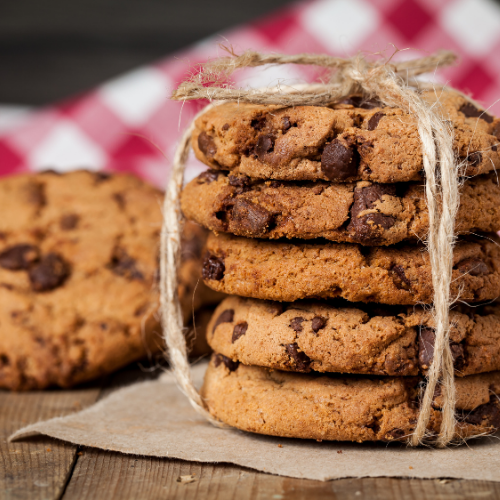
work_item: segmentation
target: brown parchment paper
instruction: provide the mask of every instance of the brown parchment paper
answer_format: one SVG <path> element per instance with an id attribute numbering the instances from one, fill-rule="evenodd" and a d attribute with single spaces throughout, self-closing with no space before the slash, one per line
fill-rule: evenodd
<path id="1" fill-rule="evenodd" d="M 74 414 L 32 424 L 14 433 L 9 440 L 14 440 L 42 434 L 80 445 L 138 455 L 175 458 L 192 461 L 231 463 L 270 473 L 299 478 L 325 480 L 352 477 L 378 477 L 383 476 L 429 478 L 457 478 L 500 481 L 500 442 L 498 437 L 481 438 L 461 446 L 440 450 L 427 448 L 411 449 L 397 443 L 383 444 L 332 443 L 259 436 L 232 429 L 218 429 L 206 422 L 191 408 L 187 399 L 178 389 L 172 376 L 168 372 L 155 381 L 138 383 L 117 391 L 89 408 Z M 200 385 L 207 364 L 201 364 L 193 368 L 194 383 Z"/>

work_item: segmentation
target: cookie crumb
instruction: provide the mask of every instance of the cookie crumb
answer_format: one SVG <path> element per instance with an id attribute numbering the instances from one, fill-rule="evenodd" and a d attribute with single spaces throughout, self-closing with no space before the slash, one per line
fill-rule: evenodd
<path id="1" fill-rule="evenodd" d="M 409 469 L 413 469 L 413 467 L 411 466 L 409 466 Z"/>
<path id="2" fill-rule="evenodd" d="M 337 450 L 337 454 L 342 454 L 343 453 L 342 450 Z"/>
<path id="3" fill-rule="evenodd" d="M 280 444 L 278 444 L 279 449 L 280 448 L 282 448 L 284 447 Z"/>
<path id="4" fill-rule="evenodd" d="M 191 475 L 187 475 L 179 476 L 176 481 L 182 484 L 188 484 L 196 481 L 195 475 L 193 474 L 189 474 Z"/>
<path id="5" fill-rule="evenodd" d="M 47 448 L 46 450 L 47 452 L 51 452 L 52 451 L 51 448 Z"/>

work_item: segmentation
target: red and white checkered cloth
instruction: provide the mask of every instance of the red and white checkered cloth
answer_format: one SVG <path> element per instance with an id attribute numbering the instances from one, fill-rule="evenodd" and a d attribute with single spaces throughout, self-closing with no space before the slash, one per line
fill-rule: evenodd
<path id="1" fill-rule="evenodd" d="M 347 57 L 361 50 L 373 53 L 386 50 L 385 55 L 393 53 L 393 45 L 399 49 L 412 48 L 396 56 L 408 58 L 442 49 L 451 49 L 461 55 L 461 64 L 443 71 L 439 79 L 470 93 L 494 113 L 500 114 L 500 24 L 500 8 L 491 0 L 315 0 L 294 5 L 259 21 L 207 39 L 189 49 L 150 66 L 142 67 L 85 94 L 33 113 L 13 127 L 0 127 L 0 175 L 23 171 L 35 171 L 51 168 L 63 171 L 81 167 L 134 172 L 160 186 L 165 182 L 176 143 L 183 129 L 202 104 L 193 102 L 183 105 L 168 98 L 172 90 L 188 73 L 194 64 L 218 54 L 217 42 L 228 42 L 238 51 L 249 49 L 289 53 L 306 52 L 323 52 Z M 235 77 L 238 85 L 263 86 L 308 80 L 303 68 L 287 67 L 246 70 Z M 202 167 L 193 161 L 190 166 L 190 177 Z"/>

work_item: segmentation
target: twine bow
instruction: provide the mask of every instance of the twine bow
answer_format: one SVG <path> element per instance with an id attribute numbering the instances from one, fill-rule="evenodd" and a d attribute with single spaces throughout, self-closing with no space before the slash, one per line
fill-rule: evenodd
<path id="1" fill-rule="evenodd" d="M 432 107 L 419 96 L 418 88 L 429 88 L 415 79 L 418 75 L 455 63 L 456 57 L 452 52 L 443 51 L 430 56 L 397 63 L 386 61 L 370 62 L 361 55 L 346 59 L 326 55 L 306 54 L 288 55 L 259 53 L 249 50 L 238 57 L 228 49 L 231 55 L 210 62 L 201 67 L 200 72 L 180 85 L 173 93 L 172 99 L 181 100 L 207 99 L 214 102 L 197 116 L 223 101 L 232 101 L 283 106 L 306 105 L 327 106 L 343 97 L 353 94 L 361 94 L 369 98 L 377 97 L 385 106 L 398 107 L 415 116 L 422 145 L 424 170 L 426 175 L 425 190 L 429 216 L 429 230 L 427 246 L 431 267 L 434 292 L 433 314 L 436 327 L 435 332 L 434 358 L 430 368 L 415 430 L 408 442 L 415 446 L 425 441 L 436 387 L 440 384 L 443 399 L 441 428 L 435 443 L 442 447 L 451 442 L 455 432 L 455 392 L 453 360 L 449 342 L 450 283 L 452 276 L 453 249 L 455 241 L 454 225 L 459 203 L 459 174 L 452 148 L 453 132 L 445 118 L 439 115 L 438 107 Z M 194 121 L 184 134 L 174 157 L 173 168 L 164 203 L 164 220 L 161 236 L 161 302 L 162 324 L 171 364 L 179 385 L 189 399 L 195 410 L 216 426 L 224 425 L 211 416 L 192 382 L 183 332 L 182 316 L 177 294 L 177 266 L 180 242 L 181 216 L 179 197 L 182 186 L 184 168 L 189 150 Z M 329 74 L 326 83 L 309 85 L 298 88 L 236 89 L 225 83 L 234 71 L 242 68 L 262 66 L 268 64 L 300 64 L 325 68 Z"/>

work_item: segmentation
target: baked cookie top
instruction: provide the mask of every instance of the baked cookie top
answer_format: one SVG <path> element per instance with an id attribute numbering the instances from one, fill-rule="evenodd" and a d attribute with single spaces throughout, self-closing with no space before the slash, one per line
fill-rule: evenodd
<path id="1" fill-rule="evenodd" d="M 350 441 L 390 441 L 407 439 L 414 430 L 418 417 L 422 377 L 389 377 L 312 374 L 299 374 L 240 364 L 219 354 L 214 354 L 208 367 L 201 393 L 212 415 L 222 421 L 241 430 L 274 436 L 323 440 Z M 500 426 L 500 372 L 490 373 L 455 379 L 456 391 L 457 424 L 454 437 L 459 440 L 472 435 L 495 432 Z M 442 396 L 435 395 L 428 428 L 429 437 L 438 433 L 441 421 Z"/>
<path id="2" fill-rule="evenodd" d="M 352 96 L 330 107 L 300 106 L 286 108 L 238 103 L 228 103 L 212 108 L 197 119 L 192 137 L 192 146 L 197 158 L 214 169 L 230 170 L 253 178 L 283 180 L 324 180 L 336 182 L 348 182 L 359 180 L 387 183 L 421 180 L 423 176 L 422 150 L 415 117 L 398 108 L 389 108 L 374 100 L 363 100 L 358 96 Z M 440 111 L 449 122 L 454 135 L 453 146 L 457 159 L 463 166 L 462 173 L 471 176 L 492 171 L 500 167 L 500 157 L 497 148 L 500 136 L 500 120 L 473 105 L 457 92 L 451 91 L 440 92 L 424 91 L 421 96 L 428 102 L 440 107 Z"/>
<path id="3" fill-rule="evenodd" d="M 61 175 L 51 172 L 13 176 L 0 179 L 0 275 L 0 387 L 15 389 L 35 389 L 53 385 L 68 386 L 108 373 L 132 361 L 164 348 L 157 313 L 158 303 L 158 265 L 159 235 L 162 220 L 161 207 L 163 193 L 131 175 L 96 173 L 77 171 Z M 182 261 L 180 290 L 186 317 L 191 315 L 192 294 L 184 291 L 193 289 L 199 278 L 200 265 L 199 253 L 191 254 Z M 186 229 L 185 238 L 202 248 L 207 232 L 192 222 Z"/>
<path id="4" fill-rule="evenodd" d="M 429 227 L 427 205 L 423 183 L 380 184 L 362 181 L 356 183 L 292 182 L 252 180 L 247 176 L 209 170 L 191 181 L 182 191 L 181 206 L 185 216 L 216 232 L 227 232 L 245 237 L 311 239 L 319 237 L 338 242 L 352 242 L 367 245 L 390 245 L 406 240 L 422 240 L 426 238 Z M 500 229 L 500 187 L 495 173 L 472 178 L 461 187 L 460 205 L 456 218 L 456 233 L 493 232 Z"/>
<path id="5" fill-rule="evenodd" d="M 219 235 L 209 234 L 202 274 L 206 284 L 215 290 L 238 296 L 290 302 L 307 298 L 343 298 L 352 302 L 376 302 L 386 304 L 428 304 L 433 302 L 433 291 L 429 258 L 422 245 L 396 245 L 389 247 L 365 247 L 354 244 L 343 244 L 320 241 L 309 243 L 294 240 L 289 242 L 248 239 L 223 233 Z M 500 294 L 500 248 L 498 237 L 493 234 L 483 238 L 467 238 L 457 243 L 454 250 L 451 296 L 466 302 L 478 302 L 496 299 Z"/>
<path id="6" fill-rule="evenodd" d="M 287 371 L 306 372 L 310 371 L 399 376 L 413 376 L 427 373 L 434 355 L 435 323 L 430 313 L 421 307 L 395 306 L 382 306 L 378 304 L 353 304 L 340 300 L 326 302 L 314 301 L 299 301 L 292 303 L 281 303 L 231 296 L 218 305 L 207 328 L 207 340 L 213 350 L 236 362 Z M 459 377 L 492 371 L 500 370 L 500 306 L 496 304 L 478 307 L 457 306 L 451 312 L 450 346 L 454 359 L 455 375 Z"/>

